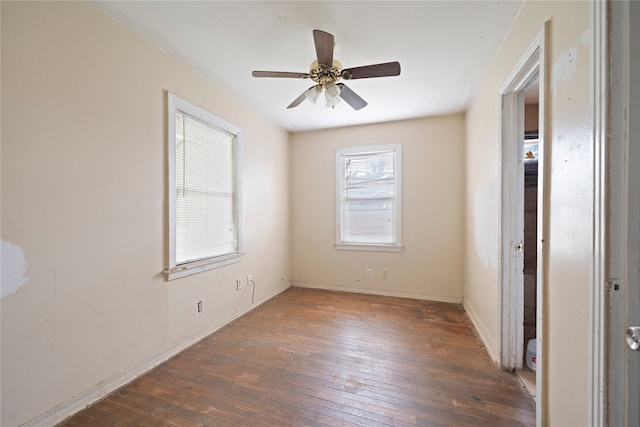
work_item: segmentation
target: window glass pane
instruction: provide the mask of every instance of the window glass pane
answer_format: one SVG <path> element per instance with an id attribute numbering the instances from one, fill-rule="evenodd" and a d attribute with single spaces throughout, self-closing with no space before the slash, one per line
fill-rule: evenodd
<path id="1" fill-rule="evenodd" d="M 524 144 L 523 155 L 523 160 L 526 162 L 538 161 L 538 140 L 525 140 Z"/>
<path id="2" fill-rule="evenodd" d="M 341 241 L 349 243 L 374 243 L 391 244 L 396 243 L 396 150 L 381 151 L 350 154 L 346 153 L 341 156 L 342 185 L 340 190 L 341 210 Z"/>

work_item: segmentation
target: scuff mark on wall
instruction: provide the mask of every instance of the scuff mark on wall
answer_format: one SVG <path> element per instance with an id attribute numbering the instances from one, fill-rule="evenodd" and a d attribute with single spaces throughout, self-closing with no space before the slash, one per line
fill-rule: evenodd
<path id="1" fill-rule="evenodd" d="M 581 43 L 586 47 L 590 47 L 592 44 L 592 34 L 591 27 L 583 32 L 580 38 Z"/>
<path id="2" fill-rule="evenodd" d="M 577 47 L 574 47 L 559 55 L 557 59 L 554 63 L 551 71 L 552 81 L 552 87 L 554 96 L 557 96 L 557 88 L 558 84 L 571 81 L 575 74 L 577 66 Z"/>
<path id="3" fill-rule="evenodd" d="M 498 224 L 497 219 L 499 215 L 498 208 L 499 205 L 497 189 L 495 185 L 487 185 L 485 182 L 474 194 L 474 237 L 476 254 L 485 268 L 498 269 L 498 263 L 499 253 L 497 249 Z"/>
<path id="4" fill-rule="evenodd" d="M 287 24 L 289 20 L 289 18 L 285 16 L 279 15 L 275 13 L 270 13 L 270 15 L 268 16 L 272 17 L 282 24 Z"/>
<path id="5" fill-rule="evenodd" d="M 24 251 L 18 246 L 8 241 L 2 239 L 1 246 L 1 299 L 16 292 L 27 283 L 29 279 L 26 274 L 27 264 Z"/>

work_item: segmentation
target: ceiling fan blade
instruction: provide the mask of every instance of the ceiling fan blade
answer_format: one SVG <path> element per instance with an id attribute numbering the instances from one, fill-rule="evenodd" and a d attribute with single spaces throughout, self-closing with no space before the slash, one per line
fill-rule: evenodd
<path id="1" fill-rule="evenodd" d="M 400 75 L 401 68 L 399 62 L 389 62 L 386 63 L 364 66 L 345 69 L 342 70 L 341 77 L 346 80 L 377 77 L 396 76 Z"/>
<path id="2" fill-rule="evenodd" d="M 291 104 L 287 106 L 287 109 L 290 109 L 296 107 L 306 99 L 306 97 L 305 93 L 303 93 L 292 102 Z"/>
<path id="3" fill-rule="evenodd" d="M 356 111 L 361 109 L 368 105 L 368 103 L 347 86 L 342 83 L 337 84 L 341 89 L 340 93 L 340 97 L 351 106 Z"/>
<path id="4" fill-rule="evenodd" d="M 334 36 L 332 34 L 319 30 L 313 30 L 314 39 L 317 56 L 317 60 L 319 65 L 323 65 L 329 67 L 333 67 Z"/>
<path id="5" fill-rule="evenodd" d="M 253 77 L 263 77 L 286 78 L 292 78 L 305 79 L 309 78 L 309 73 L 287 72 L 265 71 L 253 71 L 252 74 Z"/>
<path id="6" fill-rule="evenodd" d="M 317 86 L 316 84 L 305 91 L 288 106 L 287 105 L 287 109 L 290 109 L 296 107 L 306 99 L 308 98 L 308 95 L 311 90 L 316 88 Z M 316 99 L 312 97 L 312 100 Z"/>

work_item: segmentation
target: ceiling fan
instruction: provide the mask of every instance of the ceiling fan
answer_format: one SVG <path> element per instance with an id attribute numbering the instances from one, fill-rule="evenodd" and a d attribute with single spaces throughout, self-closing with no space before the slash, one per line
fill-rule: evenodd
<path id="1" fill-rule="evenodd" d="M 333 58 L 334 48 L 334 35 L 320 30 L 313 30 L 317 59 L 312 62 L 309 73 L 265 71 L 252 71 L 252 77 L 296 78 L 313 80 L 316 84 L 308 89 L 292 102 L 287 108 L 294 108 L 306 99 L 308 99 L 315 104 L 320 94 L 325 92 L 326 108 L 333 108 L 339 103 L 341 98 L 357 111 L 367 106 L 367 102 L 347 86 L 339 81 L 378 77 L 396 76 L 400 74 L 400 62 L 391 62 L 343 69 L 341 63 Z"/>

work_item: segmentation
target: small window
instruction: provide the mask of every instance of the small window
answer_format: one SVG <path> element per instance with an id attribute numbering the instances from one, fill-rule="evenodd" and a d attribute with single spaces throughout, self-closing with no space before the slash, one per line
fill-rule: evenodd
<path id="1" fill-rule="evenodd" d="M 337 216 L 336 245 L 337 249 L 359 250 L 402 251 L 401 232 L 401 144 L 339 149 L 336 154 L 337 191 Z"/>
<path id="2" fill-rule="evenodd" d="M 170 280 L 240 261 L 241 255 L 241 231 L 239 171 L 239 160 L 240 128 L 170 93 L 168 97 L 169 207 L 169 267 L 166 271 Z"/>

